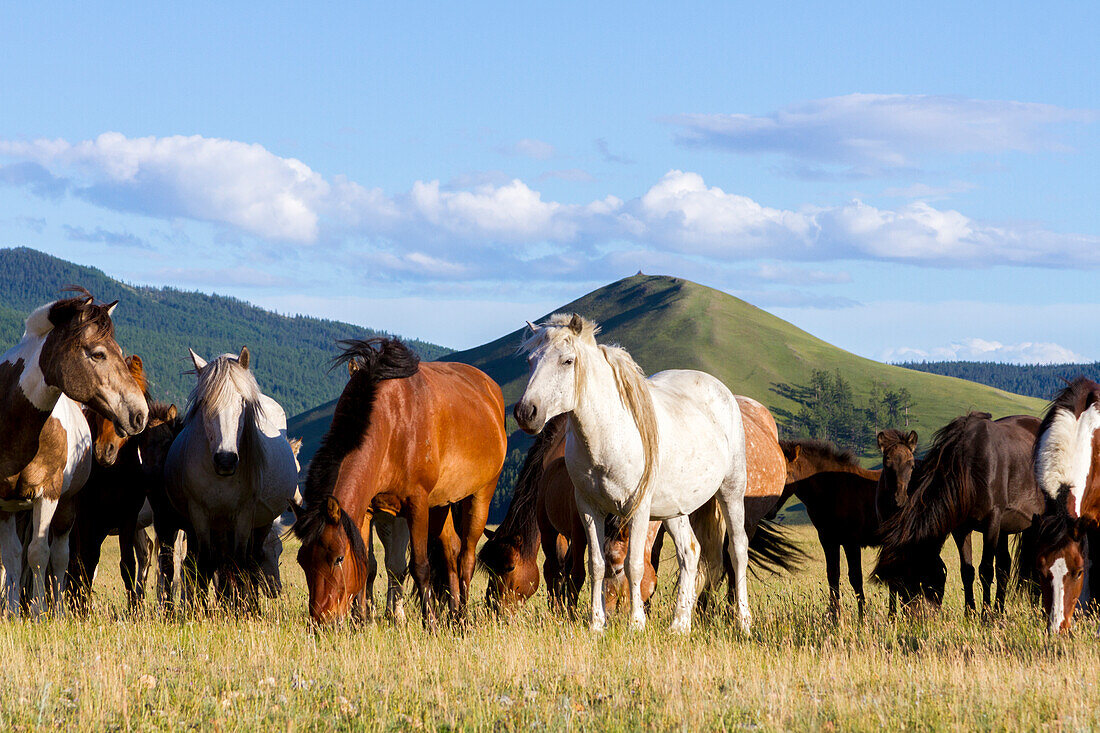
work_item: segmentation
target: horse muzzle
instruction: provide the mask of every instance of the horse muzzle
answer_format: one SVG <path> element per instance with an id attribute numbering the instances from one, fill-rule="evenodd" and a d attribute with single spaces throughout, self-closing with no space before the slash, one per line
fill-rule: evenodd
<path id="1" fill-rule="evenodd" d="M 238 454 L 233 452 L 223 451 L 219 451 L 213 455 L 213 462 L 216 473 L 221 476 L 232 476 L 236 471 L 239 459 Z"/>
<path id="2" fill-rule="evenodd" d="M 531 402 L 525 402 L 521 400 L 515 404 L 513 411 L 513 415 L 520 428 L 526 433 L 533 435 L 537 434 L 541 431 L 545 424 L 545 420 L 540 418 L 538 406 Z"/>

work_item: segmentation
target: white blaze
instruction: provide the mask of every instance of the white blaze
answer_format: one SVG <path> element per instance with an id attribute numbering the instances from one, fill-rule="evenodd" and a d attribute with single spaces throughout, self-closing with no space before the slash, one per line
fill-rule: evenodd
<path id="1" fill-rule="evenodd" d="M 1052 580 L 1052 601 L 1050 615 L 1049 630 L 1051 634 L 1058 634 L 1064 620 L 1064 579 L 1069 570 L 1064 559 L 1059 557 L 1051 566 Z"/>

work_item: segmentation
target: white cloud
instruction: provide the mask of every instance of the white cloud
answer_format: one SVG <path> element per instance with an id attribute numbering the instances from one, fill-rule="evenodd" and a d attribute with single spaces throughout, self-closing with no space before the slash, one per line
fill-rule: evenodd
<path id="1" fill-rule="evenodd" d="M 939 154 L 996 153 L 1008 151 L 1028 152 L 1064 148 L 1057 136 L 1059 125 L 1092 122 L 1097 118 L 1096 113 L 1044 104 L 931 95 L 873 94 L 851 94 L 799 103 L 764 115 L 736 114 L 683 114 L 667 120 L 678 127 L 677 139 L 684 144 L 745 153 L 779 153 L 796 160 L 852 166 L 855 173 L 869 174 L 917 166 L 923 156 Z"/>
<path id="2" fill-rule="evenodd" d="M 1033 342 L 1025 342 L 1009 344 L 978 338 L 968 338 L 943 346 L 924 349 L 905 347 L 890 349 L 884 353 L 884 360 L 892 362 L 911 361 L 980 361 L 1028 364 L 1078 363 L 1087 361 L 1086 358 L 1070 349 L 1055 343 Z"/>
<path id="3" fill-rule="evenodd" d="M 500 148 L 500 152 L 507 155 L 525 157 L 537 160 L 547 160 L 556 156 L 556 149 L 552 144 L 536 139 L 524 138 L 514 143 Z"/>
<path id="4" fill-rule="evenodd" d="M 0 141 L 0 157 L 14 162 L 1 170 L 16 171 L 0 181 L 51 199 L 66 192 L 104 208 L 173 220 L 195 220 L 219 224 L 226 235 L 248 235 L 291 245 L 332 245 L 374 265 L 379 276 L 492 280 L 513 276 L 520 269 L 529 280 L 587 277 L 627 263 L 694 262 L 695 269 L 714 272 L 750 257 L 785 261 L 880 260 L 929 265 L 974 266 L 1008 264 L 1079 268 L 1100 266 L 1100 236 L 1055 233 L 1035 227 L 990 225 L 922 200 L 889 210 L 856 200 L 830 207 L 775 208 L 707 183 L 695 172 L 671 170 L 639 197 L 626 200 L 611 195 L 582 204 L 549 200 L 520 179 L 488 181 L 457 189 L 432 181 L 416 181 L 406 193 L 391 194 L 336 175 L 327 179 L 297 159 L 279 157 L 259 145 L 196 136 L 129 139 L 115 132 L 87 141 Z"/>

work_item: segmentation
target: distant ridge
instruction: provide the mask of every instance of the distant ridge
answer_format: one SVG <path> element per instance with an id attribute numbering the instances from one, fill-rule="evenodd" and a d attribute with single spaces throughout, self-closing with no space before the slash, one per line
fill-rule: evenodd
<path id="1" fill-rule="evenodd" d="M 797 411 L 799 406 L 775 391 L 776 383 L 807 384 L 813 369 L 839 370 L 857 394 L 868 394 L 873 380 L 908 389 L 917 402 L 912 425 L 925 441 L 952 418 L 971 409 L 987 410 L 998 416 L 1020 413 L 1037 414 L 1045 406 L 1040 400 L 949 377 L 910 370 L 860 357 L 824 342 L 789 323 L 731 295 L 680 278 L 639 274 L 604 286 L 554 311 L 577 312 L 601 323 L 600 342 L 617 343 L 628 349 L 648 375 L 667 368 L 696 368 L 720 377 L 734 392 L 758 399 L 778 414 Z M 526 446 L 526 438 L 516 433 L 509 411 L 524 389 L 528 373 L 524 359 L 515 353 L 524 329 L 518 329 L 477 348 L 447 354 L 442 359 L 470 363 L 484 370 L 503 386 L 513 447 Z M 295 433 L 307 435 L 307 442 L 319 440 L 331 419 L 332 403 L 294 418 Z M 536 320 L 536 314 L 515 313 L 517 326 L 522 326 L 525 319 Z"/>
<path id="2" fill-rule="evenodd" d="M 1008 391 L 1048 400 L 1052 399 L 1068 382 L 1079 376 L 1085 376 L 1100 382 L 1100 362 L 1052 364 L 1014 364 L 994 362 L 966 361 L 941 361 L 937 362 L 909 362 L 896 364 L 904 368 L 960 378 L 984 384 Z"/>
<path id="3" fill-rule="evenodd" d="M 341 370 L 328 373 L 329 361 L 337 352 L 336 340 L 347 338 L 367 338 L 386 333 L 341 322 L 302 316 L 286 317 L 230 297 L 162 288 L 129 285 L 110 278 L 98 269 L 78 265 L 28 248 L 0 249 L 0 345 L 5 351 L 22 336 L 24 317 L 36 307 L 57 298 L 63 286 L 81 284 L 102 301 L 121 300 L 114 316 L 117 338 L 124 351 L 142 355 L 154 397 L 183 404 L 195 378 L 182 373 L 191 367 L 187 353 L 188 346 L 207 358 L 248 346 L 253 354 L 254 368 L 263 390 L 281 403 L 289 416 L 339 396 L 347 377 Z M 406 340 L 424 358 L 433 359 L 449 350 L 426 342 Z"/>

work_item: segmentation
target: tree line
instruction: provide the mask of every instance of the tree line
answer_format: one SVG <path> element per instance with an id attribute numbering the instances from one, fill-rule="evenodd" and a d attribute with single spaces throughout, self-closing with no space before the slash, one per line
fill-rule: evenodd
<path id="1" fill-rule="evenodd" d="M 1053 398 L 1068 382 L 1079 376 L 1085 376 L 1100 382 L 1100 362 L 1057 364 L 1033 364 L 1025 365 L 991 362 L 961 361 L 944 361 L 940 362 L 907 362 L 896 364 L 901 367 L 941 375 L 955 377 L 984 384 L 1001 390 L 1048 400 Z"/>

